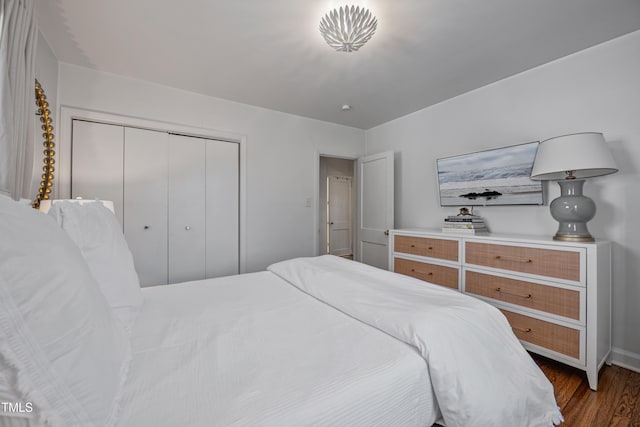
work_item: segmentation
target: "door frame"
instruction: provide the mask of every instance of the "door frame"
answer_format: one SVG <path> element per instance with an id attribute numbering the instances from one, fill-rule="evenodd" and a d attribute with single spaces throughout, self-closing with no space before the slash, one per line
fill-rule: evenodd
<path id="1" fill-rule="evenodd" d="M 246 148 L 247 135 L 208 128 L 203 128 L 156 120 L 133 117 L 61 105 L 60 109 L 59 134 L 56 157 L 57 161 L 56 176 L 52 193 L 54 198 L 61 199 L 69 199 L 71 194 L 71 156 L 72 126 L 73 120 L 80 120 L 131 127 L 163 132 L 176 133 L 187 136 L 198 137 L 223 141 L 239 144 L 239 273 L 246 273 L 247 244 L 246 227 L 247 222 L 246 213 Z"/>
<path id="2" fill-rule="evenodd" d="M 312 206 L 313 212 L 313 255 L 317 257 L 320 253 L 319 247 L 320 237 L 320 227 L 325 227 L 327 224 L 320 224 L 320 218 L 319 214 L 320 204 L 320 158 L 325 157 L 349 160 L 354 163 L 354 174 L 352 184 L 354 187 L 354 197 L 358 198 L 357 189 L 357 184 L 356 167 L 358 158 L 365 154 L 359 153 L 340 153 L 333 149 L 317 149 L 315 153 L 314 170 L 314 184 L 313 189 L 314 193 Z M 352 226 L 353 228 L 352 245 L 355 260 L 357 249 L 357 230 L 358 224 L 357 203 L 353 206 L 352 219 Z"/>

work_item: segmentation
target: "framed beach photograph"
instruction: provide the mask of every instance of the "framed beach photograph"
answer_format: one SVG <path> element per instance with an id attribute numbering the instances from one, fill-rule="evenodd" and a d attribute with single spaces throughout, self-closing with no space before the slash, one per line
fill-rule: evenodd
<path id="1" fill-rule="evenodd" d="M 502 205 L 542 205 L 544 201 L 542 181 L 534 181 L 530 177 L 539 142 L 527 143 L 438 159 L 437 168 L 440 202 L 440 206 L 479 206 Z"/>

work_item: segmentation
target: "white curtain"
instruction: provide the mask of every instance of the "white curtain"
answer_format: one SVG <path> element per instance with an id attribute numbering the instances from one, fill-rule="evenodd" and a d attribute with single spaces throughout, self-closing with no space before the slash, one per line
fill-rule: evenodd
<path id="1" fill-rule="evenodd" d="M 33 165 L 32 154 L 34 137 L 33 133 L 36 107 L 34 89 L 37 30 L 34 0 L 0 0 L 0 168 L 0 191 L 17 199 L 23 196 L 29 196 L 30 182 L 25 182 L 25 176 L 30 176 Z"/>

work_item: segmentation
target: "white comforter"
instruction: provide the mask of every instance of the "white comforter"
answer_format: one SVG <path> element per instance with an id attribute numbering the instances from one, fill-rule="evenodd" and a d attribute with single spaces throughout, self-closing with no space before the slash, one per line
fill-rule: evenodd
<path id="1" fill-rule="evenodd" d="M 132 333 L 133 358 L 124 392 L 119 427 L 172 427 L 257 426 L 292 427 L 308 426 L 365 427 L 428 427 L 439 418 L 426 364 L 413 348 L 338 311 L 299 290 L 271 272 L 261 272 L 195 282 L 143 289 L 145 301 Z"/>
<path id="2" fill-rule="evenodd" d="M 268 269 L 302 290 L 339 310 L 416 348 L 427 363 L 437 401 L 447 427 L 503 427 L 549 426 L 560 423 L 562 418 L 556 403 L 552 386 L 515 337 L 503 315 L 495 308 L 474 298 L 453 291 L 333 256 L 324 256 L 315 258 L 300 258 L 271 265 Z"/>

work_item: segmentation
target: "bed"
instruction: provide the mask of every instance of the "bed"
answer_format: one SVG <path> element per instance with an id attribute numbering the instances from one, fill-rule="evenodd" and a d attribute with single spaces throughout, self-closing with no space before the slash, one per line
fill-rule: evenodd
<path id="1" fill-rule="evenodd" d="M 433 426 L 550 426 L 563 421 L 553 395 L 553 388 L 516 339 L 503 316 L 492 306 L 456 292 L 334 256 L 292 259 L 274 264 L 263 272 L 143 289 L 138 288 L 130 254 L 114 216 L 100 202 L 82 205 L 64 203 L 47 216 L 0 196 L 0 373 L 0 401 L 15 403 L 7 411 L 0 407 L 0 426 L 282 426 Z"/>

